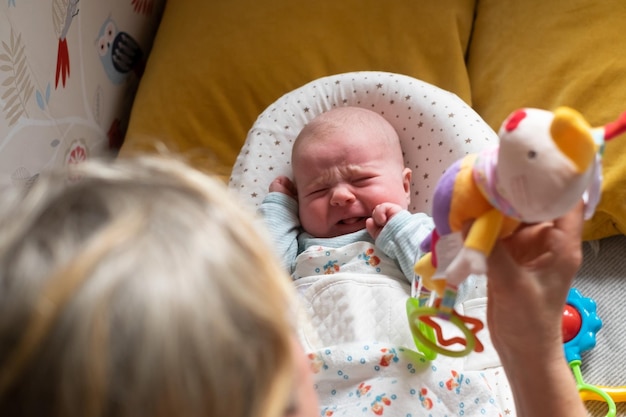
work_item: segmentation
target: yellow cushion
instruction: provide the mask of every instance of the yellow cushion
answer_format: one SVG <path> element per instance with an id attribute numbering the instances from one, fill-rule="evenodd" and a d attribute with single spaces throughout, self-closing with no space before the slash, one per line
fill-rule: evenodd
<path id="1" fill-rule="evenodd" d="M 552 109 L 560 105 L 566 105 L 578 110 L 595 126 L 604 124 L 616 118 L 626 107 L 626 39 L 622 30 L 626 17 L 626 3 L 622 0 L 510 0 L 481 0 L 477 5 L 475 25 L 468 54 L 468 66 L 474 109 L 496 130 L 504 118 L 514 109 L 526 106 Z M 607 144 L 603 165 L 603 194 L 595 216 L 585 224 L 584 238 L 588 240 L 626 233 L 626 136 L 622 135 Z"/>
<path id="2" fill-rule="evenodd" d="M 285 93 L 323 76 L 361 70 L 386 71 L 409 75 L 454 92 L 469 103 L 470 91 L 464 59 L 472 25 L 474 0 L 440 0 L 435 2 L 396 0 L 323 0 L 307 2 L 276 0 L 232 0 L 224 1 L 187 0 L 167 2 L 163 17 L 133 108 L 122 156 L 137 150 L 151 149 L 160 141 L 171 150 L 186 153 L 195 165 L 228 175 L 251 126 L 262 111 Z"/>

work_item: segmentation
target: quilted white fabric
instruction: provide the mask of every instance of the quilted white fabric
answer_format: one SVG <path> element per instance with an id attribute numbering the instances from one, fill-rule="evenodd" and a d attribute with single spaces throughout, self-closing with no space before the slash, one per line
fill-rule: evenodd
<path id="1" fill-rule="evenodd" d="M 409 329 L 405 307 L 406 300 L 410 295 L 410 285 L 406 280 L 384 275 L 362 274 L 350 272 L 342 272 L 329 275 L 318 275 L 306 277 L 293 282 L 301 297 L 311 326 L 300 327 L 300 337 L 305 350 L 310 351 L 320 350 L 327 346 L 373 341 L 416 349 Z M 459 313 L 480 319 L 486 324 L 486 281 L 484 276 L 471 276 L 462 287 L 456 308 Z M 480 353 L 473 352 L 463 359 L 463 368 L 469 370 L 481 370 L 500 366 L 499 358 L 491 343 L 488 329 L 486 327 L 477 334 L 486 349 Z M 458 334 L 455 327 L 444 322 L 442 326 L 447 336 Z"/>
<path id="2" fill-rule="evenodd" d="M 440 356 L 429 362 L 416 352 L 406 315 L 405 303 L 410 294 L 410 286 L 406 280 L 380 275 L 341 272 L 336 274 L 310 276 L 294 281 L 302 300 L 309 322 L 299 326 L 299 336 L 309 356 L 315 375 L 316 389 L 325 415 L 346 416 L 380 414 L 405 417 L 411 410 L 417 415 L 441 416 L 458 415 L 514 415 L 514 408 L 509 386 L 486 329 L 478 333 L 486 351 L 459 358 Z M 484 277 L 471 277 L 456 310 L 486 320 L 486 303 Z M 441 322 L 447 337 L 456 332 L 453 325 Z"/>
<path id="3" fill-rule="evenodd" d="M 410 293 L 410 283 L 383 275 L 344 273 L 330 275 L 321 275 L 302 278 L 294 282 L 304 301 L 304 305 L 317 334 L 304 334 L 303 341 L 306 350 L 317 350 L 327 346 L 354 342 L 377 341 L 410 348 L 414 346 L 406 317 L 405 302 Z"/>

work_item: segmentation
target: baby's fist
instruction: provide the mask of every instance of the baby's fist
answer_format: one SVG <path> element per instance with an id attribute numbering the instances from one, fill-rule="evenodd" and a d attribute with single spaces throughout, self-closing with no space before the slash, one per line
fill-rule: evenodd
<path id="1" fill-rule="evenodd" d="M 279 176 L 270 183 L 269 190 L 271 192 L 279 192 L 284 194 L 295 199 L 297 195 L 297 191 L 295 186 L 289 178 L 285 176 Z"/>
<path id="2" fill-rule="evenodd" d="M 375 207 L 372 213 L 372 216 L 366 220 L 366 229 L 373 239 L 376 239 L 384 227 L 394 215 L 403 210 L 402 207 L 396 204 L 387 202 L 379 204 Z"/>

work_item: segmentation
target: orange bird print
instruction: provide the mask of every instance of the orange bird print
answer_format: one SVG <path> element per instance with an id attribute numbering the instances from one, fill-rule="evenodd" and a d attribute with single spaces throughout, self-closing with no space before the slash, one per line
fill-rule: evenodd
<path id="1" fill-rule="evenodd" d="M 57 87 L 60 79 L 64 88 L 66 81 L 70 73 L 70 63 L 69 54 L 66 37 L 73 19 L 78 13 L 78 0 L 53 0 L 52 5 L 52 14 L 53 24 L 58 40 L 58 47 L 55 80 L 55 89 Z"/>
<path id="2" fill-rule="evenodd" d="M 357 397 L 361 397 L 366 395 L 371 389 L 371 385 L 366 385 L 365 382 L 361 382 L 357 388 L 356 395 L 357 393 Z"/>

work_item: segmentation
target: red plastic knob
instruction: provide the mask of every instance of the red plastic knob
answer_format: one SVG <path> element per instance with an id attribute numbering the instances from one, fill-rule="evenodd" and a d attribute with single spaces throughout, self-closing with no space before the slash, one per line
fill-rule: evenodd
<path id="1" fill-rule="evenodd" d="M 582 318 L 579 312 L 576 308 L 571 305 L 567 304 L 563 310 L 562 325 L 562 331 L 563 343 L 566 343 L 576 337 L 580 330 L 582 326 Z"/>

